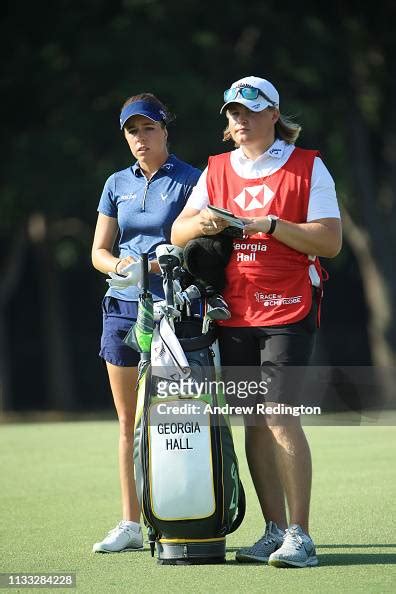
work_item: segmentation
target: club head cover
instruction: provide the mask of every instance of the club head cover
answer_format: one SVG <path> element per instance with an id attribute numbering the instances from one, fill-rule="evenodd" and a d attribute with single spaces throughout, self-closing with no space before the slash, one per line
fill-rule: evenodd
<path id="1" fill-rule="evenodd" d="M 233 250 L 233 242 L 232 237 L 222 234 L 218 234 L 210 237 L 204 236 L 189 241 L 184 249 L 184 266 L 193 277 L 205 285 L 210 285 L 214 287 L 215 291 L 220 292 L 225 288 L 225 270 Z"/>

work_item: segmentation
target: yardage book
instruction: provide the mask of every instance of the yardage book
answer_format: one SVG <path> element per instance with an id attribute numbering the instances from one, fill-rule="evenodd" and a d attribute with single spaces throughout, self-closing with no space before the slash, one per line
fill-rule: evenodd
<path id="1" fill-rule="evenodd" d="M 232 212 L 226 209 L 220 208 L 210 205 L 208 205 L 208 209 L 215 214 L 220 217 L 224 219 L 228 222 L 230 226 L 233 226 L 242 229 L 246 223 L 234 215 L 233 216 Z"/>

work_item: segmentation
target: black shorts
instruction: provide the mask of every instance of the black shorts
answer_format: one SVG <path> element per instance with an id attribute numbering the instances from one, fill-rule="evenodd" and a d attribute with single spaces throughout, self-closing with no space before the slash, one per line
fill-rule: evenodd
<path id="1" fill-rule="evenodd" d="M 265 396 L 252 395 L 251 401 L 258 402 L 262 397 L 267 402 L 274 402 L 294 405 L 301 404 L 306 404 L 302 390 L 307 367 L 312 353 L 315 341 L 317 308 L 315 297 L 313 295 L 313 303 L 309 314 L 301 321 L 291 324 L 267 327 L 219 327 L 219 340 L 221 363 L 225 377 L 234 381 L 239 381 L 244 377 L 248 377 L 252 381 L 268 381 Z M 235 397 L 232 404 L 239 399 Z"/>

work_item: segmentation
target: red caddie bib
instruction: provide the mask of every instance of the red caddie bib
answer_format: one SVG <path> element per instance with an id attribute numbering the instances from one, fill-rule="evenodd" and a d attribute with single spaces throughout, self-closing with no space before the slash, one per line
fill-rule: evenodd
<path id="1" fill-rule="evenodd" d="M 289 247 L 264 233 L 258 233 L 246 239 L 234 240 L 234 249 L 226 270 L 227 285 L 223 294 L 230 307 L 232 318 L 219 324 L 226 326 L 270 326 L 297 322 L 307 316 L 312 304 L 312 290 L 309 275 L 309 267 L 313 262 L 308 256 Z M 298 223 L 306 223 L 312 170 L 315 157 L 320 156 L 318 152 L 295 148 L 288 160 L 279 170 L 269 176 L 253 179 L 246 179 L 237 175 L 231 165 L 229 152 L 209 158 L 207 176 L 207 186 L 210 204 L 232 211 L 237 217 L 260 217 L 271 214 L 287 221 Z M 321 277 L 319 261 L 316 257 L 315 265 Z"/>

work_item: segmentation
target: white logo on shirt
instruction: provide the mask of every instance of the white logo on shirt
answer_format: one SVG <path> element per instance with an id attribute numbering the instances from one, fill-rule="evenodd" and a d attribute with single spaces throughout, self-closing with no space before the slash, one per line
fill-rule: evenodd
<path id="1" fill-rule="evenodd" d="M 264 184 L 251 187 L 244 188 L 242 191 L 234 200 L 239 207 L 246 211 L 260 209 L 266 206 L 274 196 L 274 192 L 267 186 Z"/>
<path id="2" fill-rule="evenodd" d="M 265 307 L 274 307 L 284 305 L 292 305 L 297 303 L 301 303 L 302 296 L 298 295 L 289 297 L 284 297 L 280 294 L 268 294 L 260 292 L 255 292 L 254 296 L 257 302 L 262 304 L 264 308 Z"/>
<path id="3" fill-rule="evenodd" d="M 167 199 L 168 195 L 161 192 L 160 196 L 163 201 L 165 201 Z"/>
<path id="4" fill-rule="evenodd" d="M 134 193 L 130 194 L 122 195 L 120 197 L 120 200 L 134 200 L 132 199 L 136 198 L 136 194 Z"/>

